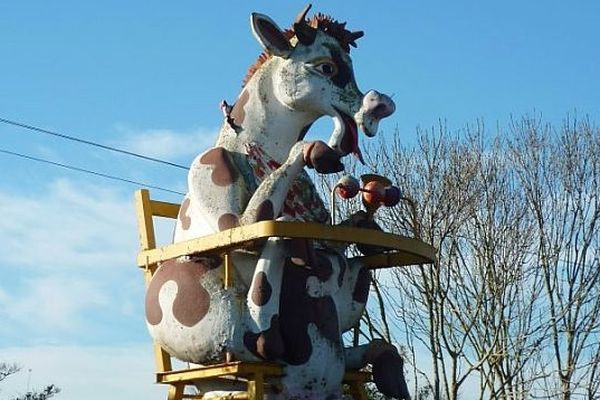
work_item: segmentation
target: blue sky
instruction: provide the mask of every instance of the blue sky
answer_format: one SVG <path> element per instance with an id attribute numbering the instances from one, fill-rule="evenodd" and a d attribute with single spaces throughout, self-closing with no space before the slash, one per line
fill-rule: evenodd
<path id="1" fill-rule="evenodd" d="M 265 12 L 286 28 L 305 3 L 254 1 L 201 2 L 117 1 L 90 2 L 55 0 L 0 2 L 0 118 L 10 119 L 186 164 L 213 142 L 222 118 L 218 105 L 222 98 L 232 102 L 239 92 L 242 78 L 261 50 L 248 29 L 251 11 Z M 132 203 L 135 186 L 117 183 L 0 154 L 0 360 L 17 361 L 32 369 L 32 385 L 54 382 L 64 388 L 61 399 L 104 398 L 118 390 L 124 398 L 164 398 L 165 391 L 152 385 L 150 344 L 143 320 L 143 288 L 141 275 L 134 266 L 138 240 Z M 414 139 L 416 126 L 430 127 L 443 118 L 451 129 L 459 129 L 482 118 L 493 133 L 497 124 L 505 126 L 513 116 L 535 113 L 547 122 L 558 123 L 569 113 L 600 121 L 600 27 L 597 22 L 600 3 L 589 1 L 419 2 L 393 1 L 373 3 L 354 1 L 313 1 L 313 10 L 329 13 L 365 34 L 352 54 L 358 83 L 364 92 L 371 87 L 394 96 L 398 111 L 380 126 L 387 135 L 397 129 L 408 144 Z M 185 191 L 185 172 L 40 135 L 0 123 L 0 148 L 178 190 Z M 0 399 L 25 390 L 26 372 L 0 384 Z M 327 137 L 331 124 L 327 121 L 317 125 L 309 137 Z M 154 193 L 156 197 L 178 202 L 178 195 Z M 120 374 L 107 385 L 105 377 L 117 368 Z M 171 227 L 162 224 L 160 233 L 165 241 Z"/>

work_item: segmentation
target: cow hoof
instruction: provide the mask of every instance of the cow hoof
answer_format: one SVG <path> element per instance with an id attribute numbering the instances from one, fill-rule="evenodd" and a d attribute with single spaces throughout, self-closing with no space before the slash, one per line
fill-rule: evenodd
<path id="1" fill-rule="evenodd" d="M 394 350 L 387 350 L 377 356 L 372 364 L 372 369 L 373 379 L 379 391 L 386 396 L 392 397 L 397 399 L 406 400 L 410 400 L 410 396 L 403 372 L 403 361 L 401 356 Z"/>
<path id="2" fill-rule="evenodd" d="M 340 160 L 341 158 L 340 154 L 330 147 L 325 143 L 321 141 L 314 141 L 306 144 L 304 148 L 304 158 L 306 165 L 310 168 L 314 168 L 317 172 L 325 174 L 333 173 L 343 171 L 344 167 Z"/>

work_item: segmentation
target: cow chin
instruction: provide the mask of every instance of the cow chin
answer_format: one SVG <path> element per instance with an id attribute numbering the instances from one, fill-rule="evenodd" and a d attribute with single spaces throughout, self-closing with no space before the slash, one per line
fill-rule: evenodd
<path id="1" fill-rule="evenodd" d="M 364 132 L 367 137 L 373 137 L 377 134 L 379 122 L 380 120 L 372 117 L 367 114 L 361 109 L 354 117 L 359 128 Z"/>

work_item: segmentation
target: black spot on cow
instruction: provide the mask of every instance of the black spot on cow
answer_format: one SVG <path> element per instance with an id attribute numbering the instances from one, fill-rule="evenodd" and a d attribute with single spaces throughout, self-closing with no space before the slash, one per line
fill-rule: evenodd
<path id="1" fill-rule="evenodd" d="M 370 271 L 363 267 L 359 270 L 355 286 L 352 295 L 353 300 L 365 304 L 367 301 L 370 287 L 370 283 L 371 277 Z"/>
<path id="2" fill-rule="evenodd" d="M 291 256 L 286 261 L 282 282 L 280 305 L 280 312 L 281 334 L 286 348 L 281 358 L 287 363 L 294 365 L 300 365 L 307 362 L 313 351 L 310 337 L 308 333 L 309 324 L 314 324 L 322 336 L 331 342 L 333 346 L 341 347 L 337 311 L 334 301 L 330 296 L 314 297 L 309 296 L 307 292 L 307 281 L 309 277 L 316 277 L 323 281 L 322 276 L 330 276 L 330 273 L 321 275 L 318 271 L 330 269 L 331 265 L 323 267 L 318 265 L 309 265 L 305 267 L 301 267 L 291 261 Z M 317 262 L 325 257 L 320 256 L 314 257 Z"/>
<path id="3" fill-rule="evenodd" d="M 332 58 L 334 62 L 338 68 L 338 73 L 331 78 L 333 84 L 343 89 L 349 82 L 353 80 L 353 73 L 352 69 L 346 62 L 342 57 L 341 53 L 335 48 L 331 48 L 330 50 Z"/>

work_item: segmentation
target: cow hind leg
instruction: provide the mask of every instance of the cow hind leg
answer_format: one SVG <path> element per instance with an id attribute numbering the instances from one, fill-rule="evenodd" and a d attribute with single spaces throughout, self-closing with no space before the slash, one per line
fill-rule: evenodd
<path id="1" fill-rule="evenodd" d="M 222 268 L 220 259 L 204 258 L 190 256 L 164 261 L 154 275 L 149 285 L 146 296 L 146 319 L 148 328 L 155 341 L 174 356 L 184 361 L 201 362 L 220 358 L 225 351 L 230 339 L 229 326 L 240 316 L 234 314 L 231 294 L 222 289 Z M 226 316 L 220 310 L 232 310 Z"/>
<path id="2" fill-rule="evenodd" d="M 372 365 L 373 379 L 379 391 L 385 395 L 399 399 L 411 399 L 408 390 L 403 371 L 403 360 L 395 347 L 383 340 L 377 339 L 368 344 L 345 348 L 346 368 L 361 368 L 368 363 Z M 339 293 L 338 304 L 339 309 L 343 311 L 340 315 L 342 329 L 346 331 L 355 325 L 360 319 L 368 298 L 371 276 L 369 271 L 356 261 L 350 261 L 343 277 L 341 289 Z"/>

